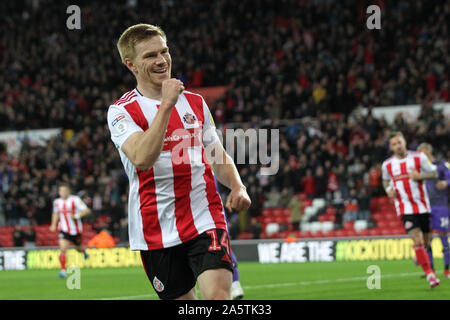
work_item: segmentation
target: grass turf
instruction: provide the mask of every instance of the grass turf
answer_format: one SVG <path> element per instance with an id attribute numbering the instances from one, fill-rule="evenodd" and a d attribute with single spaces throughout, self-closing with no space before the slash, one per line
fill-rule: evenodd
<path id="1" fill-rule="evenodd" d="M 415 266 L 411 260 L 389 261 L 351 262 L 322 262 L 273 264 L 245 263 L 239 263 L 241 282 L 245 292 L 244 299 L 255 300 L 290 300 L 323 299 L 365 300 L 380 299 L 434 299 L 450 299 L 450 279 L 443 278 L 442 271 L 442 259 L 436 259 L 437 274 L 441 281 L 441 285 L 431 290 L 426 280 L 420 277 L 422 273 L 420 267 Z M 127 268 L 107 268 L 99 269 L 89 268 L 81 269 L 81 276 L 80 289 L 67 289 L 66 280 L 57 277 L 58 270 L 0 271 L 0 300 L 19 299 L 33 300 L 38 299 L 64 300 L 81 299 L 121 299 L 125 300 L 158 299 L 142 267 L 131 267 Z M 367 289 L 367 278 L 372 275 L 367 272 L 367 268 L 371 265 L 377 265 L 381 272 L 381 289 Z"/>

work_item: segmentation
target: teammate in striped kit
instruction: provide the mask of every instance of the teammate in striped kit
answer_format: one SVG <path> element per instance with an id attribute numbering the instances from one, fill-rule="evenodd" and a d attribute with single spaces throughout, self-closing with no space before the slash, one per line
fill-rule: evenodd
<path id="1" fill-rule="evenodd" d="M 429 245 L 431 237 L 430 222 L 430 204 L 424 180 L 437 179 L 437 174 L 436 167 L 429 162 L 425 154 L 407 150 L 405 138 L 401 132 L 392 132 L 389 137 L 390 150 L 393 152 L 393 156 L 383 162 L 382 167 L 382 173 L 383 185 L 387 194 L 390 198 L 394 198 L 397 215 L 401 216 L 405 229 L 413 241 L 417 260 L 425 272 L 428 281 L 431 287 L 435 287 L 439 284 L 439 280 L 436 276 L 431 266 L 425 247 Z"/>
<path id="2" fill-rule="evenodd" d="M 137 79 L 137 87 L 125 94 L 108 108 L 108 124 L 112 140 L 118 150 L 130 183 L 129 194 L 129 233 L 131 250 L 139 250 L 146 273 L 160 299 L 196 299 L 195 284 L 198 283 L 203 299 L 229 299 L 233 272 L 227 228 L 221 199 L 215 188 L 213 172 L 220 183 L 231 190 L 226 205 L 229 210 L 247 210 L 251 202 L 232 159 L 226 154 L 215 130 L 215 125 L 207 105 L 201 96 L 184 90 L 183 82 L 171 77 L 171 60 L 165 34 L 159 27 L 146 24 L 140 24 L 128 28 L 120 37 L 117 45 L 122 61 Z"/>
<path id="3" fill-rule="evenodd" d="M 54 199 L 52 219 L 50 227 L 50 231 L 54 232 L 57 228 L 59 232 L 60 260 L 61 270 L 58 275 L 59 277 L 64 278 L 66 277 L 66 252 L 70 245 L 70 242 L 74 244 L 77 251 L 83 253 L 86 260 L 88 256 L 84 249 L 81 241 L 82 227 L 81 218 L 91 213 L 91 211 L 81 199 L 80 197 L 70 194 L 70 188 L 68 184 L 60 184 L 58 191 L 60 197 L 55 200 Z"/>
<path id="4" fill-rule="evenodd" d="M 428 157 L 429 161 L 437 167 L 438 173 L 438 180 L 435 181 L 431 180 L 426 182 L 427 189 L 430 197 L 431 209 L 431 228 L 438 232 L 441 241 L 443 246 L 444 270 L 444 276 L 450 278 L 449 266 L 450 264 L 450 254 L 448 236 L 449 229 L 450 211 L 448 205 L 447 189 L 450 184 L 450 163 L 443 161 L 439 161 L 433 157 L 433 149 L 431 145 L 427 143 L 423 143 L 418 146 L 418 151 L 423 152 Z M 432 267 L 433 265 L 433 256 L 431 246 L 427 246 L 427 251 Z"/>

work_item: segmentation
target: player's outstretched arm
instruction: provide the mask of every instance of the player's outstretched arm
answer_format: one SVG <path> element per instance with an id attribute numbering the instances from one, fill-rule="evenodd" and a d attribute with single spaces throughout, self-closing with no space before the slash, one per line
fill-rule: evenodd
<path id="1" fill-rule="evenodd" d="M 90 214 L 91 214 L 92 210 L 91 212 L 91 209 L 87 208 L 86 209 L 82 211 L 76 216 L 74 217 L 77 218 L 82 218 Z"/>
<path id="2" fill-rule="evenodd" d="M 242 182 L 237 169 L 233 161 L 224 149 L 220 141 L 216 141 L 213 146 L 214 152 L 218 152 L 218 155 L 214 154 L 214 159 L 209 159 L 213 171 L 218 181 L 231 190 L 230 194 L 227 198 L 225 206 L 230 212 L 234 210 L 239 211 L 248 209 L 251 205 L 251 201 L 247 193 L 246 188 Z"/>
<path id="3" fill-rule="evenodd" d="M 51 226 L 50 224 L 49 230 L 52 232 L 56 231 L 57 221 L 58 223 L 59 218 L 59 214 L 57 212 L 53 212 L 52 215 L 51 222 Z"/>
<path id="4" fill-rule="evenodd" d="M 138 168 L 142 170 L 149 170 L 157 160 L 161 152 L 165 135 L 172 110 L 178 99 L 178 97 L 184 89 L 183 83 L 176 79 L 167 79 L 162 84 L 162 97 L 161 104 L 155 117 L 149 129 L 144 132 L 137 132 L 130 136 L 122 145 L 122 150 L 131 162 Z"/>

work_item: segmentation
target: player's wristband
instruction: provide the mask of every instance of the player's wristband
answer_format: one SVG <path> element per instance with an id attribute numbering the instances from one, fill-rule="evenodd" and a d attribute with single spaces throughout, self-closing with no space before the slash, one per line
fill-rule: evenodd
<path id="1" fill-rule="evenodd" d="M 81 217 L 80 213 L 78 213 L 74 215 L 75 220 L 76 219 L 80 219 Z"/>
<path id="2" fill-rule="evenodd" d="M 388 193 L 389 193 L 389 191 L 393 190 L 393 187 L 391 186 L 387 186 L 389 187 L 385 188 L 385 192 Z"/>

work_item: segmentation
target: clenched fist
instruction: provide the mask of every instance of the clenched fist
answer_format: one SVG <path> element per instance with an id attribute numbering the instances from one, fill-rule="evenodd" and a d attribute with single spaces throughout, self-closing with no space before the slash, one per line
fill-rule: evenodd
<path id="1" fill-rule="evenodd" d="M 226 204 L 225 206 L 230 213 L 233 211 L 237 211 L 246 210 L 250 207 L 251 203 L 251 201 L 246 191 L 246 187 L 238 187 L 240 188 L 232 189 L 231 191 L 228 197 L 227 196 Z"/>
<path id="2" fill-rule="evenodd" d="M 185 88 L 183 84 L 180 80 L 173 78 L 169 79 L 162 82 L 162 92 L 161 107 L 170 109 L 171 108 L 175 105 L 177 101 L 179 96 Z"/>

